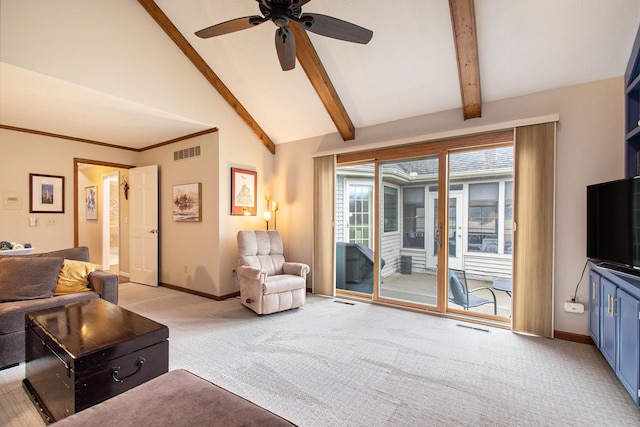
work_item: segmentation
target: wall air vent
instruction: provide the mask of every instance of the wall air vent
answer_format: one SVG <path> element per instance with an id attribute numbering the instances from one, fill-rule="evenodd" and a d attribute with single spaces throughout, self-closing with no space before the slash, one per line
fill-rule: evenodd
<path id="1" fill-rule="evenodd" d="M 174 152 L 174 161 L 183 160 L 201 155 L 201 147 L 199 146 L 193 146 L 195 147 L 191 147 L 180 150 Z"/>

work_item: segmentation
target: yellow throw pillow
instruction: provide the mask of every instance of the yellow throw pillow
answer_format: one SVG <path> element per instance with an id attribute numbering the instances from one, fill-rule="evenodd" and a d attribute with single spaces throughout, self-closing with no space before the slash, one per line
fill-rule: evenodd
<path id="1" fill-rule="evenodd" d="M 63 265 L 60 271 L 57 284 L 53 295 L 60 295 L 81 292 L 89 291 L 88 284 L 88 275 L 94 271 L 99 270 L 103 267 L 100 265 L 80 261 L 64 259 Z"/>

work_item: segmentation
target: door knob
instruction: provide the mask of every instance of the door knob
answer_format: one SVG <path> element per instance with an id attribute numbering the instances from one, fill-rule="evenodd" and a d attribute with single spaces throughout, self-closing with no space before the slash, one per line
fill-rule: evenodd
<path id="1" fill-rule="evenodd" d="M 159 230 L 155 229 L 153 229 L 149 231 L 149 233 L 154 234 L 159 233 Z"/>

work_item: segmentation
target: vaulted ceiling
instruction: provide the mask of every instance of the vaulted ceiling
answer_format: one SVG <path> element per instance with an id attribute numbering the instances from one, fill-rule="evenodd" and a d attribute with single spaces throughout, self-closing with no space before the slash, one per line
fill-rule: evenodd
<path id="1" fill-rule="evenodd" d="M 256 0 L 138 0 L 113 0 L 109 2 L 13 0 L 2 0 L 0 7 L 0 126 L 62 135 L 139 149 L 218 126 L 217 119 L 179 98 L 194 70 L 207 81 L 208 91 L 197 96 L 222 97 L 272 152 L 277 144 L 338 132 L 347 145 L 363 127 L 458 108 L 462 117 L 472 120 L 482 114 L 482 103 L 564 86 L 623 75 L 640 19 L 640 6 L 636 0 L 409 0 L 401 2 L 382 2 L 366 0 L 310 0 L 302 11 L 328 15 L 366 27 L 375 33 L 366 46 L 315 35 L 294 26 L 298 56 L 295 70 L 281 71 L 274 44 L 275 27 L 270 21 L 253 28 L 204 40 L 193 35 L 197 30 L 238 17 L 260 14 Z M 177 55 L 192 68 L 190 75 L 183 70 Z"/>

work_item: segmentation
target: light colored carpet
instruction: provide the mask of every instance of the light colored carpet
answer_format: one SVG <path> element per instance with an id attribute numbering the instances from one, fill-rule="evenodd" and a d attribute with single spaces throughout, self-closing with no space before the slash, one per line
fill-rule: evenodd
<path id="1" fill-rule="evenodd" d="M 120 306 L 167 324 L 170 329 L 170 369 L 185 368 L 302 426 L 408 426 L 423 425 L 446 426 L 640 426 L 640 412 L 598 350 L 592 346 L 565 341 L 523 336 L 499 329 L 483 328 L 489 332 L 457 326 L 460 322 L 412 312 L 362 303 L 342 303 L 312 295 L 301 309 L 260 317 L 240 305 L 238 298 L 219 302 L 167 289 L 125 283 L 120 286 Z M 19 384 L 25 369 L 23 365 L 0 372 L 0 426 L 38 426 L 44 425 Z"/>

